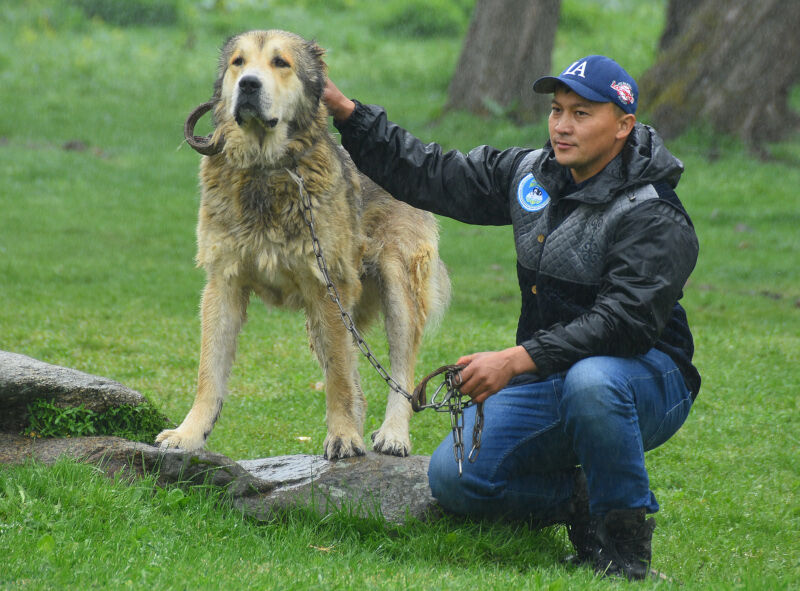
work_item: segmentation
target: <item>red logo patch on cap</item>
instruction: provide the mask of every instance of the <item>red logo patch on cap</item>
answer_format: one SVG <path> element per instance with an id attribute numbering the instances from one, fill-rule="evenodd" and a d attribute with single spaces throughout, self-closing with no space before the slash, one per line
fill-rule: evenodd
<path id="1" fill-rule="evenodd" d="M 635 99 L 634 98 L 632 89 L 631 85 L 626 82 L 619 82 L 613 81 L 610 86 L 616 91 L 618 95 L 620 100 L 625 104 L 633 104 Z"/>

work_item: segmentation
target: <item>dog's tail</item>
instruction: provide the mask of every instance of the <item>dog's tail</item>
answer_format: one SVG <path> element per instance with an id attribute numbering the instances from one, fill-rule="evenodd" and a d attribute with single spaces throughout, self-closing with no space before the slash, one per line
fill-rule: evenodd
<path id="1" fill-rule="evenodd" d="M 426 331 L 436 330 L 440 326 L 450 302 L 451 296 L 451 285 L 448 271 L 446 265 L 438 256 L 433 266 L 429 285 L 430 293 L 430 300 L 431 304 L 426 321 Z"/>

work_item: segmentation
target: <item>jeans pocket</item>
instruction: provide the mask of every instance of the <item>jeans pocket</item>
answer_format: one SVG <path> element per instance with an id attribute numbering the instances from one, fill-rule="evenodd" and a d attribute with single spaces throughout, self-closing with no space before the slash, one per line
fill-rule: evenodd
<path id="1" fill-rule="evenodd" d="M 692 405 L 692 401 L 691 397 L 687 397 L 672 408 L 665 414 L 664 418 L 656 430 L 643 442 L 645 451 L 648 451 L 661 445 L 674 435 L 683 424 L 687 418 Z"/>

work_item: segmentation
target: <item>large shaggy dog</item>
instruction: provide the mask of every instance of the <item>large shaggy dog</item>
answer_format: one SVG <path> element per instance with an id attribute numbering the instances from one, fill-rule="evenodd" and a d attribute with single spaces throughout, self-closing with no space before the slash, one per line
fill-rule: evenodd
<path id="1" fill-rule="evenodd" d="M 434 217 L 395 200 L 357 171 L 345 152 L 328 133 L 327 113 L 321 100 L 327 72 L 319 46 L 291 33 L 273 30 L 248 32 L 230 39 L 222 49 L 214 92 L 214 143 L 222 151 L 202 158 L 200 173 L 202 196 L 197 229 L 198 264 L 206 270 L 207 280 L 202 299 L 202 333 L 197 395 L 192 408 L 178 428 L 161 432 L 156 440 L 163 447 L 202 448 L 220 413 L 240 331 L 253 292 L 267 304 L 304 309 L 310 343 L 325 373 L 327 436 L 323 444 L 325 457 L 332 459 L 364 454 L 363 429 L 366 403 L 357 372 L 358 351 L 318 267 L 308 226 L 304 220 L 300 190 L 290 172 L 301 177 L 312 206 L 316 234 L 342 304 L 360 330 L 383 312 L 393 378 L 408 392 L 412 389 L 416 356 L 426 322 L 442 314 L 449 298 L 449 279 L 437 251 L 438 231 Z M 409 425 L 411 406 L 405 398 L 390 389 L 384 423 L 372 436 L 375 451 L 402 456 L 410 452 Z"/>

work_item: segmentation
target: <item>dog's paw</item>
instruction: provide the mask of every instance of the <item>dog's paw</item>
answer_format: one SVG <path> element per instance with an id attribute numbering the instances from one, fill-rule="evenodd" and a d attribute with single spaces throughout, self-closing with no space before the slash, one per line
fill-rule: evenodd
<path id="1" fill-rule="evenodd" d="M 186 430 L 179 428 L 172 430 L 165 430 L 157 435 L 155 442 L 161 449 L 178 448 L 188 451 L 196 451 L 203 447 L 205 440 L 202 434 L 194 434 Z"/>
<path id="2" fill-rule="evenodd" d="M 407 431 L 404 435 L 400 435 L 390 432 L 392 431 L 384 426 L 382 428 L 372 433 L 373 448 L 376 452 L 388 455 L 403 457 L 408 456 L 411 448 L 411 443 Z"/>
<path id="3" fill-rule="evenodd" d="M 362 456 L 366 454 L 366 449 L 362 439 L 359 435 L 355 434 L 350 436 L 335 435 L 329 434 L 326 438 L 324 444 L 324 457 L 329 460 L 358 456 Z"/>

